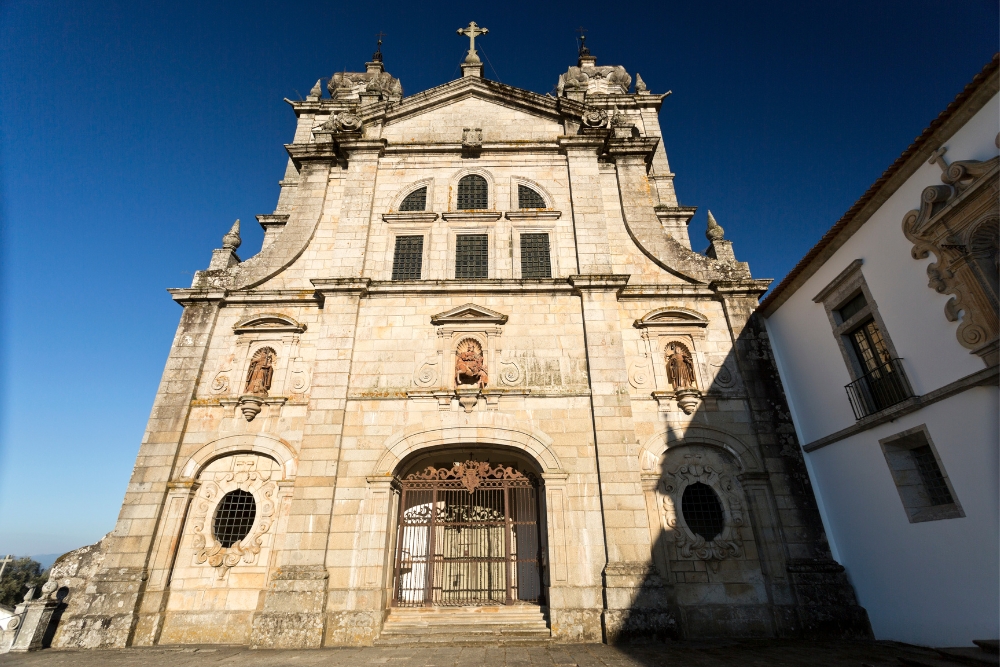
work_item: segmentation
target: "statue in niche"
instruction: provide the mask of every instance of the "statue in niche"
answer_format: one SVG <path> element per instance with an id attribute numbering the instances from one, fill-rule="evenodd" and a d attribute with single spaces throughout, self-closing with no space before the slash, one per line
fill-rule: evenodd
<path id="1" fill-rule="evenodd" d="M 484 388 L 488 382 L 488 377 L 484 362 L 483 351 L 479 342 L 468 337 L 459 343 L 456 353 L 456 385 L 471 384 L 478 384 L 479 388 Z"/>
<path id="2" fill-rule="evenodd" d="M 267 346 L 258 350 L 252 358 L 247 375 L 246 384 L 244 393 L 267 397 L 272 382 L 276 352 Z"/>
<path id="3" fill-rule="evenodd" d="M 667 352 L 667 370 L 668 378 L 675 390 L 695 388 L 695 378 L 693 360 L 691 354 L 684 345 L 675 342 L 668 345 Z"/>

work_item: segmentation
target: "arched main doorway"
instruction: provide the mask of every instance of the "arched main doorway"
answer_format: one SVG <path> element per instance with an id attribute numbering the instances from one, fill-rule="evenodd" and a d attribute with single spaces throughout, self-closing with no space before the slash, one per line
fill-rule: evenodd
<path id="1" fill-rule="evenodd" d="M 500 449 L 452 448 L 427 453 L 405 463 L 397 477 L 400 488 L 393 580 L 393 605 L 397 607 L 466 606 L 542 604 L 544 600 L 543 575 L 543 532 L 540 519 L 540 478 L 532 463 L 519 454 Z"/>

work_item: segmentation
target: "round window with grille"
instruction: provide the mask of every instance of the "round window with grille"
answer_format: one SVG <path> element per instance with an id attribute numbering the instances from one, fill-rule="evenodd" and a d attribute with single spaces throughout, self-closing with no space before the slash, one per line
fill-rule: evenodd
<path id="1" fill-rule="evenodd" d="M 691 532 L 702 537 L 707 541 L 711 541 L 721 533 L 725 526 L 724 511 L 718 496 L 710 486 L 700 482 L 697 482 L 688 486 L 683 492 L 681 506 L 684 519 Z"/>
<path id="2" fill-rule="evenodd" d="M 256 516 L 256 503 L 251 493 L 238 489 L 225 494 L 222 498 L 216 510 L 213 522 L 213 533 L 223 548 L 228 548 L 245 538 L 250 532 Z"/>

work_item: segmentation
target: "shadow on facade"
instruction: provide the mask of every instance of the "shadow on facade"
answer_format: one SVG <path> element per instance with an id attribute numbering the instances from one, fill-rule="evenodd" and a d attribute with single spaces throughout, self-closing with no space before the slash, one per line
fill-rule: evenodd
<path id="1" fill-rule="evenodd" d="M 721 372 L 689 416 L 682 414 L 673 400 L 666 415 L 667 429 L 652 441 L 640 446 L 641 475 L 652 540 L 652 562 L 631 592 L 632 603 L 613 625 L 605 622 L 605 640 L 619 645 L 641 638 L 663 639 L 726 638 L 873 638 L 865 609 L 860 607 L 842 566 L 833 561 L 765 330 L 757 317 L 752 314 L 722 367 L 733 377 Z M 612 578 L 606 574 L 606 606 L 611 609 Z"/>

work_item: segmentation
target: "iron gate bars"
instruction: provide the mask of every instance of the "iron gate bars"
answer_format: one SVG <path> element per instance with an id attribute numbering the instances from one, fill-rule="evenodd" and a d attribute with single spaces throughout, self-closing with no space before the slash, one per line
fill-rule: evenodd
<path id="1" fill-rule="evenodd" d="M 430 467 L 403 478 L 395 563 L 393 604 L 399 607 L 491 605 L 541 602 L 540 541 L 536 481 L 512 468 L 501 466 L 492 467 L 488 462 L 466 461 L 449 469 Z"/>

